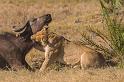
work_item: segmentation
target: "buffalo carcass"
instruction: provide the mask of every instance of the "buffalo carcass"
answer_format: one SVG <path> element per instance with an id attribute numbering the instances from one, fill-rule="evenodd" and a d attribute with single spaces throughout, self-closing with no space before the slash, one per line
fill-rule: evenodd
<path id="1" fill-rule="evenodd" d="M 6 68 L 6 67 L 11 69 L 16 70 L 23 68 L 25 68 L 31 70 L 32 70 L 30 66 L 28 64 L 25 59 L 26 54 L 28 53 L 35 43 L 30 39 L 31 35 L 34 34 L 39 31 L 44 27 L 42 26 L 48 25 L 52 20 L 51 15 L 49 14 L 47 14 L 40 17 L 36 18 L 35 18 L 31 20 L 28 20 L 26 24 L 21 28 L 17 29 L 14 28 L 14 31 L 18 33 L 18 36 L 14 35 L 15 34 L 7 33 L 8 32 L 1 34 L 0 35 L 0 68 Z"/>

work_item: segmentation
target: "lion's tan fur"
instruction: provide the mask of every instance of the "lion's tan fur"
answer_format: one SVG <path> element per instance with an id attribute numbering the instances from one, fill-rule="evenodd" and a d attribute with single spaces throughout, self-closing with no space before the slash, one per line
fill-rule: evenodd
<path id="1" fill-rule="evenodd" d="M 43 40 L 44 36 L 46 36 L 49 38 L 45 40 L 49 40 L 48 41 L 47 45 L 44 45 L 45 53 L 45 61 L 43 63 L 41 69 L 40 67 L 40 71 L 44 71 L 49 65 L 50 64 L 54 62 L 55 61 L 57 61 L 61 63 L 74 66 L 78 64 L 80 65 L 82 69 L 84 69 L 90 67 L 101 67 L 103 64 L 104 66 L 105 60 L 102 54 L 88 47 L 84 46 L 77 42 L 72 42 L 64 38 L 64 37 L 51 32 L 48 32 L 48 34 L 44 33 L 41 33 L 44 31 L 42 30 L 36 34 L 32 36 L 32 39 L 41 43 L 42 44 L 43 44 Z M 45 32 L 47 32 L 46 30 Z"/>

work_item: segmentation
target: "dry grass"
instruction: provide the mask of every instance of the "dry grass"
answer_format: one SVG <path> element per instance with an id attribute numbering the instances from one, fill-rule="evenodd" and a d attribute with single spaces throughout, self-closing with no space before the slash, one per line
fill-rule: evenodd
<path id="1" fill-rule="evenodd" d="M 35 73 L 29 72 L 25 70 L 22 70 L 18 72 L 8 71 L 0 71 L 0 82 L 124 82 L 124 70 L 120 69 L 109 68 L 107 69 L 100 69 L 88 70 L 84 71 L 80 70 L 68 69 L 70 70 L 65 69 L 61 71 L 57 72 L 59 71 L 52 70 L 45 74 L 43 74 L 36 72 Z"/>
<path id="2" fill-rule="evenodd" d="M 51 13 L 53 18 L 53 21 L 50 25 L 50 29 L 55 32 L 62 35 L 66 38 L 72 40 L 80 40 L 81 37 L 80 32 L 86 31 L 84 30 L 89 27 L 89 26 L 103 30 L 101 21 L 102 22 L 100 14 L 100 7 L 99 3 L 95 0 L 0 0 L 0 31 L 7 31 L 11 32 L 11 27 L 15 25 L 18 26 L 20 26 L 29 19 L 33 17 L 37 17 L 42 15 L 46 13 Z M 124 74 L 124 70 L 122 69 L 106 68 L 108 69 L 97 69 L 84 71 L 80 70 L 68 69 L 70 70 L 64 69 L 62 70 L 64 71 L 57 71 L 53 70 L 49 72 L 44 75 L 37 72 L 34 73 L 26 71 L 27 70 L 21 70 L 17 72 L 7 71 L 0 71 L 0 82 L 123 82 L 124 80 L 123 78 Z M 43 53 L 40 52 L 34 49 L 28 54 L 27 59 L 29 63 L 31 59 L 36 56 L 44 56 Z"/>

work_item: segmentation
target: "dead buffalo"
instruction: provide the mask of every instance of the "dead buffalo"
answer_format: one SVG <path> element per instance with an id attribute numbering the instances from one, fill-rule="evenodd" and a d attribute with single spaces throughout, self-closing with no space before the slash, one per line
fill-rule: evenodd
<path id="1" fill-rule="evenodd" d="M 25 60 L 25 57 L 26 55 L 30 50 L 33 46 L 34 44 L 30 38 L 31 36 L 32 35 L 39 31 L 44 27 L 42 26 L 48 25 L 51 21 L 52 19 L 50 14 L 47 14 L 40 17 L 36 18 L 35 18 L 31 20 L 28 20 L 26 24 L 21 28 L 17 29 L 14 28 L 14 31 L 18 33 L 18 36 L 14 35 L 15 34 L 7 33 L 8 32 L 1 34 L 0 35 L 0 44 L 1 42 L 0 47 L 0 68 L 5 68 L 7 67 L 12 69 L 15 70 L 19 69 L 24 68 L 31 70 L 31 68 Z"/>

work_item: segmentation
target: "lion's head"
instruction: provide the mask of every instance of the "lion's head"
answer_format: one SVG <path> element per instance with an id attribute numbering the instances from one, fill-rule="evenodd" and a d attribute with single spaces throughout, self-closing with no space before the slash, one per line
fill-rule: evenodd
<path id="1" fill-rule="evenodd" d="M 44 47 L 48 42 L 48 28 L 46 27 L 45 26 L 42 30 L 31 36 L 31 39 L 42 44 Z"/>

